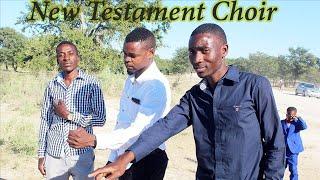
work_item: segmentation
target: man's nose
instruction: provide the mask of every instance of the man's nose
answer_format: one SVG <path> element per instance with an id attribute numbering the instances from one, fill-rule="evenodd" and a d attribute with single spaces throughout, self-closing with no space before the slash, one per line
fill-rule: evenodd
<path id="1" fill-rule="evenodd" d="M 127 62 L 131 61 L 131 57 L 127 56 L 124 56 L 124 61 Z"/>
<path id="2" fill-rule="evenodd" d="M 195 64 L 199 63 L 203 61 L 203 57 L 201 53 L 199 52 L 195 52 L 194 58 L 194 62 Z"/>
<path id="3" fill-rule="evenodd" d="M 67 54 L 63 56 L 63 60 L 66 61 L 70 59 L 70 56 Z"/>

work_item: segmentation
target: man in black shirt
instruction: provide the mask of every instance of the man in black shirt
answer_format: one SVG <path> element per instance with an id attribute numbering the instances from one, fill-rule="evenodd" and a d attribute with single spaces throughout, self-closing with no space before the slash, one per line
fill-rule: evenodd
<path id="1" fill-rule="evenodd" d="M 174 107 L 165 117 L 143 132 L 139 139 L 114 163 L 98 169 L 90 175 L 97 178 L 106 177 L 110 179 L 116 178 L 124 172 L 127 163 L 138 161 L 166 140 L 192 124 L 196 148 L 196 153 L 198 164 L 196 176 L 196 180 L 228 179 L 232 180 L 257 179 L 281 179 L 284 173 L 285 161 L 285 144 L 279 117 L 269 81 L 265 77 L 240 71 L 235 66 L 227 66 L 225 60 L 228 50 L 226 35 L 221 27 L 215 24 L 202 24 L 192 32 L 189 42 L 189 59 L 198 76 L 203 78 L 201 82 L 192 87 L 181 99 L 179 104 Z"/>

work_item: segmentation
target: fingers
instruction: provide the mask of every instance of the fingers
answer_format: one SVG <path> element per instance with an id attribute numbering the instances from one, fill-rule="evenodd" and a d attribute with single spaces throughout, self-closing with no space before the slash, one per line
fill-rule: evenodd
<path id="1" fill-rule="evenodd" d="M 119 173 L 113 172 L 115 173 L 109 174 L 107 177 L 106 175 L 106 180 L 113 180 L 121 176 Z"/>
<path id="2" fill-rule="evenodd" d="M 87 176 L 90 177 L 97 177 L 95 178 L 100 177 L 101 179 L 101 175 L 104 175 L 105 173 L 104 169 L 105 170 L 108 170 L 108 168 L 104 168 L 105 167 L 107 166 L 104 166 L 103 168 L 99 168 L 92 172 L 92 173 Z"/>
<path id="3" fill-rule="evenodd" d="M 87 176 L 90 177 L 95 177 L 96 180 L 101 179 L 104 177 L 108 180 L 112 180 L 117 178 L 121 176 L 124 172 L 121 171 L 118 166 L 113 166 L 109 164 L 101 168 L 99 168 Z"/>
<path id="4" fill-rule="evenodd" d="M 42 164 L 40 164 L 38 165 L 38 169 L 43 176 L 46 175 L 44 163 Z"/>
<path id="5" fill-rule="evenodd" d="M 44 176 L 46 175 L 45 168 L 43 166 L 40 170 L 39 168 L 40 173 Z"/>
<path id="6" fill-rule="evenodd" d="M 78 145 L 76 141 L 74 140 L 68 139 L 67 141 L 70 146 L 74 148 L 78 148 Z"/>
<path id="7" fill-rule="evenodd" d="M 105 176 L 105 174 L 103 173 L 101 174 L 97 174 L 99 175 L 95 176 L 95 180 L 100 180 L 104 178 Z"/>

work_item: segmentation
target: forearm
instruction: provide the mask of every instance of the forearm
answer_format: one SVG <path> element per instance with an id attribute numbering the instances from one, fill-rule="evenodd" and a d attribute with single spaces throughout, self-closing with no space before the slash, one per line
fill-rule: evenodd
<path id="1" fill-rule="evenodd" d="M 109 133 L 100 133 L 96 134 L 97 140 L 97 149 L 107 149 L 116 150 L 120 148 L 126 149 L 134 143 L 138 138 L 141 133 L 147 128 L 153 124 L 152 122 L 153 118 L 151 117 L 147 117 L 143 118 L 138 116 L 138 119 L 133 122 L 129 127 L 125 128 L 117 128 L 111 132 Z"/>
<path id="2" fill-rule="evenodd" d="M 82 114 L 78 112 L 69 112 L 73 114 L 73 116 L 70 120 L 78 124 L 78 125 L 82 127 L 86 127 L 90 125 L 95 126 L 102 126 L 104 125 L 106 120 L 105 115 L 95 115 L 97 114 L 88 115 Z"/>
<path id="3" fill-rule="evenodd" d="M 133 160 L 134 162 L 135 156 L 134 152 L 130 151 L 126 151 L 126 152 L 118 157 L 117 161 L 121 162 L 121 163 L 126 165 L 132 162 Z"/>
<path id="4" fill-rule="evenodd" d="M 302 130 L 307 129 L 307 127 L 306 123 L 301 117 L 297 117 L 297 119 L 295 121 L 296 127 L 299 131 Z"/>

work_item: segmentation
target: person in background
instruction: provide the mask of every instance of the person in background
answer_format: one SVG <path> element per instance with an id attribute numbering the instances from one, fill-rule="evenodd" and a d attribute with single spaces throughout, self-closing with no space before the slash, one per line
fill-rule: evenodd
<path id="1" fill-rule="evenodd" d="M 298 154 L 304 150 L 302 142 L 300 135 L 300 131 L 306 129 L 307 127 L 306 123 L 301 117 L 297 116 L 297 109 L 294 107 L 287 107 L 286 119 L 282 120 L 281 121 L 285 138 L 286 148 L 286 167 L 289 166 L 290 176 L 290 180 L 298 180 L 298 170 L 297 166 L 298 162 Z"/>
<path id="2" fill-rule="evenodd" d="M 86 176 L 94 169 L 94 156 L 93 147 L 89 147 L 78 149 L 72 148 L 67 142 L 67 138 L 70 130 L 74 130 L 80 127 L 84 127 L 85 131 L 91 134 L 93 133 L 92 126 L 104 126 L 106 119 L 105 104 L 101 88 L 97 80 L 93 77 L 87 74 L 78 68 L 80 57 L 76 45 L 69 41 L 61 41 L 56 48 L 56 53 L 57 61 L 61 71 L 54 79 L 50 81 L 45 91 L 41 114 L 41 121 L 39 133 L 38 168 L 41 174 L 46 176 L 47 179 L 59 179 L 63 180 L 68 179 L 70 175 L 75 179 L 90 179 Z"/>

